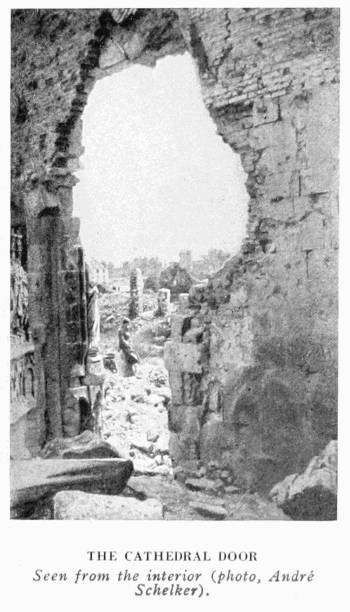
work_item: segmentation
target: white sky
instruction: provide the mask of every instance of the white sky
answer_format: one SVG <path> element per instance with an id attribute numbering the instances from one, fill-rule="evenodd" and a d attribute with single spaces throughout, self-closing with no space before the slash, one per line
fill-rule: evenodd
<path id="1" fill-rule="evenodd" d="M 89 98 L 83 116 L 83 144 L 86 150 L 81 160 L 83 169 L 76 173 L 81 182 L 74 188 L 74 214 L 81 218 L 81 239 L 87 256 L 110 261 L 116 264 L 136 256 L 158 256 L 164 261 L 176 260 L 181 249 L 191 249 L 195 258 L 213 248 L 221 248 L 234 254 L 239 248 L 245 233 L 248 197 L 244 186 L 245 176 L 238 158 L 216 133 L 216 127 L 204 105 L 195 66 L 190 56 L 186 54 L 181 56 L 170 56 L 158 61 L 156 67 L 135 66 L 97 82 Z"/>

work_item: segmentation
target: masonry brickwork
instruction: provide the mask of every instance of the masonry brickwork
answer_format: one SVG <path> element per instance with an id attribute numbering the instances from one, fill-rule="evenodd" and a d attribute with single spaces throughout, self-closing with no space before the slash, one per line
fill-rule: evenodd
<path id="1" fill-rule="evenodd" d="M 327 8 L 225 9 L 193 9 L 89 10 L 15 10 L 12 17 L 12 204 L 25 213 L 28 249 L 29 316 L 37 364 L 46 383 L 38 391 L 38 412 L 49 414 L 50 432 L 62 429 L 62 405 L 75 363 L 83 364 L 85 351 L 79 268 L 79 221 L 72 219 L 72 191 L 81 148 L 81 114 L 96 80 L 138 62 L 152 66 L 159 57 L 188 50 L 196 62 L 204 102 L 225 142 L 240 156 L 247 176 L 247 189 L 250 197 L 247 236 L 240 252 L 199 291 L 191 289 L 186 326 L 203 327 L 203 335 L 193 333 L 194 342 L 185 342 L 181 321 L 168 349 L 170 380 L 177 381 L 171 410 L 172 446 L 176 461 L 215 461 L 240 473 L 243 480 L 267 486 L 289 472 L 301 469 L 336 433 L 337 329 L 337 230 L 338 152 L 339 10 Z M 185 372 L 177 356 L 183 351 L 188 355 Z"/>

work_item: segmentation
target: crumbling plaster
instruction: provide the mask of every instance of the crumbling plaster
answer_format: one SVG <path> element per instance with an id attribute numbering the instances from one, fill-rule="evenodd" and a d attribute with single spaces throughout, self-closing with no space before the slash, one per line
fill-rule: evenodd
<path id="1" fill-rule="evenodd" d="M 77 316 L 78 300 L 67 300 L 67 273 L 71 280 L 70 293 L 78 292 L 76 258 L 79 231 L 78 220 L 72 220 L 72 188 L 76 181 L 74 175 L 81 153 L 81 115 L 95 81 L 136 61 L 152 65 L 160 56 L 189 50 L 197 64 L 203 99 L 224 141 L 241 157 L 250 197 L 247 236 L 240 253 L 212 278 L 204 294 L 191 293 L 192 306 L 201 307 L 200 314 L 208 329 L 205 351 L 201 351 L 200 403 L 188 404 L 175 392 L 169 422 L 173 425 L 172 451 L 176 461 L 216 461 L 237 471 L 248 482 L 271 482 L 301 467 L 336 434 L 337 221 L 338 61 L 339 10 L 326 8 L 196 9 L 143 9 L 131 14 L 117 10 L 14 10 L 12 22 L 12 195 L 14 203 L 25 208 L 28 229 L 30 320 L 38 356 L 46 377 L 46 406 L 52 413 L 50 435 L 60 435 L 60 413 L 73 366 L 82 360 L 84 341 Z M 180 363 L 170 362 L 170 380 L 184 380 Z M 243 411 L 248 419 L 243 428 L 239 416 Z M 53 236 L 49 245 L 44 238 L 49 230 Z M 181 344 L 181 338 L 172 338 L 173 345 Z M 48 280 L 55 269 L 53 286 Z M 38 410 L 46 410 L 44 400 Z"/>

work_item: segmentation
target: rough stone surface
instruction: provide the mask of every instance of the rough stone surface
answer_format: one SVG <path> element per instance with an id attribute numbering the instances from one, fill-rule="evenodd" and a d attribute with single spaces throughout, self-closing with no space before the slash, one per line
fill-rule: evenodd
<path id="1" fill-rule="evenodd" d="M 273 487 L 270 493 L 270 497 L 285 513 L 298 520 L 335 520 L 337 516 L 337 441 L 331 441 L 320 455 L 314 457 L 302 474 L 294 474 L 287 476 L 284 480 Z"/>
<path id="2" fill-rule="evenodd" d="M 219 482 L 212 481 L 208 479 L 204 478 L 194 479 L 196 478 L 190 478 L 185 480 L 185 484 L 189 489 L 203 491 L 212 492 L 216 493 L 221 486 L 221 483 Z"/>
<path id="3" fill-rule="evenodd" d="M 228 513 L 226 509 L 218 505 L 210 504 L 212 505 L 195 502 L 191 502 L 190 505 L 192 508 L 200 514 L 209 519 L 218 520 L 224 520 L 228 517 Z"/>
<path id="4" fill-rule="evenodd" d="M 48 442 L 40 452 L 41 458 L 50 458 L 59 457 L 69 459 L 78 458 L 106 458 L 110 457 L 123 458 L 128 458 L 128 455 L 122 447 L 118 448 L 110 443 L 101 439 L 95 434 L 89 431 L 85 431 L 84 433 L 76 437 L 55 439 Z M 119 442 L 115 441 L 117 446 Z"/>
<path id="5" fill-rule="evenodd" d="M 219 498 L 201 491 L 192 491 L 175 480 L 159 475 L 150 477 L 143 475 L 137 476 L 133 475 L 129 480 L 127 486 L 123 491 L 123 495 L 131 495 L 141 500 L 152 498 L 158 498 L 164 506 L 164 520 L 215 520 L 213 516 L 209 517 L 208 510 L 214 506 L 212 511 L 223 517 L 225 512 L 228 520 L 289 520 L 288 516 L 279 508 L 275 504 L 258 494 L 240 493 L 233 495 L 224 494 Z M 195 507 L 200 507 L 202 512 L 198 511 Z"/>
<path id="6" fill-rule="evenodd" d="M 81 114 L 96 80 L 138 62 L 153 66 L 157 58 L 188 49 L 197 65 L 203 100 L 225 142 L 240 156 L 247 178 L 247 189 L 250 197 L 247 237 L 239 253 L 204 285 L 190 288 L 189 309 L 177 323 L 178 334 L 170 351 L 169 378 L 173 394 L 171 444 L 178 462 L 190 460 L 217 461 L 247 487 L 268 489 L 288 474 L 299 472 L 336 435 L 337 381 L 337 253 L 339 10 L 331 8 L 282 8 L 225 8 L 143 9 L 131 14 L 116 10 L 15 10 L 12 14 L 12 188 L 13 216 L 20 210 L 25 221 L 28 250 L 28 314 L 35 347 L 38 419 L 32 442 L 38 447 L 46 412 L 50 423 L 46 436 L 62 437 L 62 406 L 75 364 L 81 364 L 86 347 L 82 294 L 82 254 L 79 248 L 79 221 L 72 218 L 72 190 L 81 152 Z M 194 332 L 190 343 L 182 342 L 195 311 L 203 332 Z M 178 356 L 186 349 L 191 352 L 184 371 Z"/>
<path id="7" fill-rule="evenodd" d="M 162 504 L 158 501 L 154 499 L 148 499 L 144 501 L 126 497 L 97 495 L 75 491 L 64 491 L 56 494 L 53 501 L 54 507 L 54 511 L 53 518 L 59 520 L 94 520 L 98 519 L 103 520 L 161 520 L 163 516 Z"/>

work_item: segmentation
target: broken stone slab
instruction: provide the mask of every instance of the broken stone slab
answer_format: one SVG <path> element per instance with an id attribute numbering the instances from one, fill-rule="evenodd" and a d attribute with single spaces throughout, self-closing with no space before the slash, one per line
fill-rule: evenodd
<path id="1" fill-rule="evenodd" d="M 129 459 L 127 451 L 115 440 L 113 445 L 109 442 L 104 441 L 97 435 L 90 431 L 86 431 L 79 435 L 71 438 L 56 438 L 48 442 L 40 452 L 40 457 L 45 459 L 54 458 L 71 459 L 118 458 Z"/>
<path id="2" fill-rule="evenodd" d="M 59 491 L 70 489 L 115 495 L 120 493 L 124 488 L 133 471 L 133 463 L 129 460 L 125 460 L 113 458 L 103 459 L 38 459 L 11 461 L 10 466 L 11 500 L 11 507 L 16 508 L 53 495 Z"/>
<path id="3" fill-rule="evenodd" d="M 207 491 L 215 493 L 219 490 L 222 485 L 220 482 L 210 480 L 206 478 L 187 478 L 185 482 L 186 487 L 194 491 Z"/>
<path id="4" fill-rule="evenodd" d="M 320 455 L 313 457 L 303 474 L 293 474 L 288 476 L 282 481 L 276 484 L 271 490 L 269 496 L 285 513 L 295 520 L 336 520 L 337 516 L 337 441 L 332 440 Z"/>
<path id="5" fill-rule="evenodd" d="M 238 494 L 240 493 L 240 489 L 237 487 L 233 485 L 229 485 L 224 488 L 225 493 L 229 495 Z"/>
<path id="6" fill-rule="evenodd" d="M 227 510 L 223 507 L 218 505 L 201 503 L 199 502 L 190 502 L 189 505 L 192 508 L 197 512 L 203 516 L 209 519 L 216 520 L 224 520 L 227 518 L 228 514 Z"/>
<path id="7" fill-rule="evenodd" d="M 157 499 L 147 499 L 143 501 L 130 497 L 99 495 L 77 491 L 63 491 L 56 494 L 53 500 L 53 518 L 59 520 L 163 520 L 163 506 Z"/>

